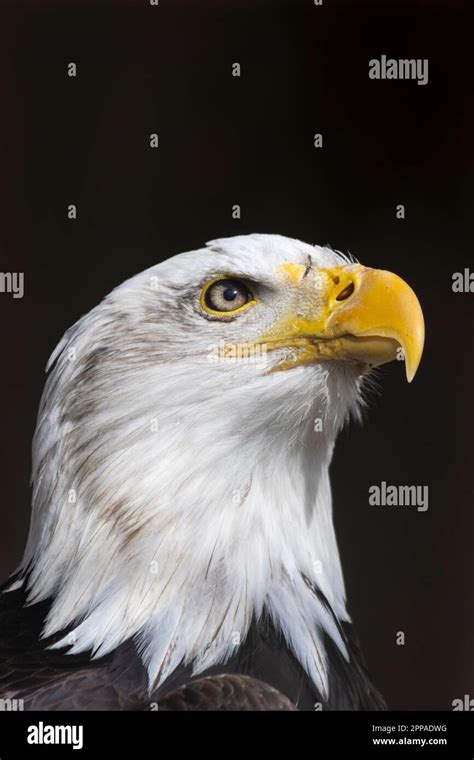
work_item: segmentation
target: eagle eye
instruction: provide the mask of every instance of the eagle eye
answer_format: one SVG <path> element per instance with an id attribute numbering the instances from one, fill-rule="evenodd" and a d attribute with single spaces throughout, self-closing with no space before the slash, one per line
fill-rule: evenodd
<path id="1" fill-rule="evenodd" d="M 247 284 L 240 280 L 229 278 L 221 278 L 213 281 L 206 284 L 203 289 L 200 302 L 202 307 L 207 313 L 214 314 L 224 314 L 231 315 L 240 311 L 255 302 L 254 296 Z"/>

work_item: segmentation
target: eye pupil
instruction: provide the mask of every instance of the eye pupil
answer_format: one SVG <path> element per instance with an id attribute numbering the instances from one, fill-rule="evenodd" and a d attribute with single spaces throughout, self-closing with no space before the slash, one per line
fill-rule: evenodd
<path id="1" fill-rule="evenodd" d="M 236 289 L 232 287 L 227 287 L 223 294 L 224 299 L 228 301 L 233 301 L 237 297 L 238 293 Z"/>

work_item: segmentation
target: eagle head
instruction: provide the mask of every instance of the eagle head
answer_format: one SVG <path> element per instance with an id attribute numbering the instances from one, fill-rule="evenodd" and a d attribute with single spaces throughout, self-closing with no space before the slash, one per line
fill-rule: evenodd
<path id="1" fill-rule="evenodd" d="M 33 445 L 33 511 L 28 542 L 21 568 L 31 603 L 44 599 L 52 600 L 43 635 L 72 631 L 54 646 L 69 646 L 68 652 L 91 651 L 96 658 L 132 639 L 148 671 L 150 688 L 160 684 L 183 662 L 198 673 L 229 658 L 245 639 L 250 623 L 266 613 L 321 693 L 327 693 L 327 659 L 323 638 L 328 635 L 344 657 L 348 655 L 338 622 L 347 620 L 343 579 L 332 521 L 328 469 L 337 433 L 349 415 L 358 413 L 365 378 L 369 369 L 403 355 L 408 381 L 413 378 L 421 357 L 424 333 L 422 312 L 415 294 L 403 280 L 388 272 L 366 268 L 335 251 L 279 236 L 256 234 L 212 241 L 203 249 L 179 254 L 127 280 L 68 330 L 51 357 Z"/>

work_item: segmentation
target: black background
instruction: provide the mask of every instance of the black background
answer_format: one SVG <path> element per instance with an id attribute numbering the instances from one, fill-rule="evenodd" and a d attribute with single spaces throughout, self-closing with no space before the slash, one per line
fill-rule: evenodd
<path id="1" fill-rule="evenodd" d="M 6 577 L 20 559 L 29 520 L 30 445 L 47 359 L 65 329 L 123 279 L 173 254 L 198 247 L 211 238 L 251 232 L 278 233 L 352 252 L 366 265 L 395 270 L 415 288 L 424 309 L 427 332 L 425 355 L 413 385 L 405 383 L 402 365 L 395 362 L 379 371 L 379 392 L 373 392 L 363 427 L 352 426 L 339 438 L 332 470 L 336 522 L 350 605 L 373 678 L 393 709 L 450 709 L 452 700 L 474 692 L 472 563 L 473 511 L 473 294 L 452 294 L 452 273 L 474 265 L 471 240 L 473 189 L 472 11 L 456 0 L 370 2 L 325 0 L 321 8 L 305 2 L 161 0 L 156 8 L 144 0 L 129 2 L 20 2 L 0 2 L 0 271 L 25 272 L 25 296 L 21 301 L 0 293 L 1 386 L 1 577 Z M 381 482 L 430 486 L 430 507 L 425 514 L 410 508 L 377 508 L 368 506 L 368 487 Z M 421 87 L 413 81 L 373 81 L 368 78 L 368 60 L 383 55 L 396 58 L 429 58 L 429 84 Z M 406 220 L 396 220 L 395 209 L 400 202 L 406 206 Z M 67 220 L 69 203 L 77 204 L 78 220 Z M 313 148 L 314 133 L 323 133 L 324 149 Z M 240 203 L 243 218 L 233 221 L 230 208 Z M 148 147 L 151 132 L 159 133 L 160 148 Z M 79 76 L 68 78 L 67 63 L 76 62 Z M 241 63 L 241 78 L 231 76 L 232 62 Z M 405 631 L 406 646 L 396 646 L 396 632 Z"/>

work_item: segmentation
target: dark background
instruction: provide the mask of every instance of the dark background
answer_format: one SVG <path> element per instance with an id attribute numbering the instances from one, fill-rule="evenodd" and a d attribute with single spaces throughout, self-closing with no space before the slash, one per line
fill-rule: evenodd
<path id="1" fill-rule="evenodd" d="M 26 273 L 23 301 L 0 293 L 1 487 L 0 577 L 6 577 L 20 559 L 29 521 L 30 446 L 47 358 L 66 328 L 125 278 L 173 254 L 198 247 L 211 238 L 251 232 L 277 233 L 350 251 L 365 264 L 395 270 L 413 286 L 424 308 L 427 331 L 426 352 L 416 379 L 409 387 L 399 362 L 382 368 L 363 427 L 351 426 L 339 439 L 332 471 L 336 522 L 350 605 L 373 677 L 393 708 L 451 709 L 452 699 L 474 694 L 474 603 L 472 591 L 473 489 L 473 294 L 452 294 L 452 273 L 474 265 L 472 251 L 474 110 L 472 96 L 472 11 L 457 1 L 403 2 L 296 2 L 160 0 L 159 7 L 150 7 L 147 0 L 131 2 L 26 2 L 0 3 L 0 270 Z M 378 508 L 368 506 L 368 487 L 381 482 L 430 486 L 430 507 L 425 514 L 410 508 Z M 367 61 L 383 54 L 396 58 L 429 58 L 429 84 L 421 87 L 413 81 L 370 81 Z M 78 204 L 78 220 L 67 220 L 69 203 Z M 159 150 L 148 147 L 151 132 L 159 132 Z M 403 202 L 407 219 L 397 221 L 394 208 Z M 232 220 L 231 205 L 241 204 L 242 220 Z M 324 149 L 313 148 L 314 133 L 323 133 Z M 78 65 L 77 79 L 67 77 L 67 63 Z M 232 62 L 241 63 L 242 77 L 231 77 Z M 396 646 L 396 632 L 405 631 L 406 646 Z"/>

